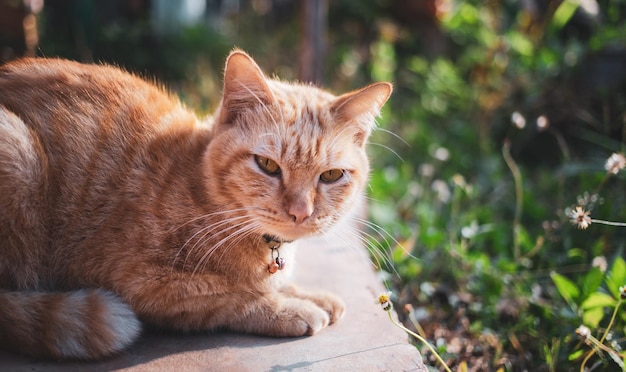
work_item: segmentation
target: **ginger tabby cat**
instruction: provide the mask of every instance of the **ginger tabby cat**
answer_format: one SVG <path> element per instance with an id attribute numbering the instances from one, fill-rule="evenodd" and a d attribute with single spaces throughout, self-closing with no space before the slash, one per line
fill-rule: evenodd
<path id="1" fill-rule="evenodd" d="M 378 83 L 338 97 L 310 85 L 288 83 L 266 78 L 254 61 L 242 51 L 233 51 L 226 61 L 222 102 L 213 116 L 201 121 L 169 93 L 119 69 L 54 59 L 26 59 L 0 66 L 0 347 L 27 355 L 48 358 L 98 359 L 125 349 L 139 336 L 142 323 L 175 330 L 226 330 L 282 337 L 311 335 L 341 318 L 344 312 L 344 303 L 332 294 L 302 291 L 286 282 L 296 239 L 324 233 L 342 220 L 349 219 L 364 192 L 369 168 L 365 147 L 377 114 L 393 90 L 389 83 Z"/>

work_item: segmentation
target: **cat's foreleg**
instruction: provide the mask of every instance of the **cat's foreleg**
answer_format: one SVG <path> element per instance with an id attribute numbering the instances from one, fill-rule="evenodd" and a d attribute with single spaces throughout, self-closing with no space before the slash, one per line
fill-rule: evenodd
<path id="1" fill-rule="evenodd" d="M 152 276 L 145 272 L 142 277 L 150 280 L 125 281 L 133 285 L 118 291 L 143 321 L 162 327 L 183 330 L 200 330 L 227 329 L 233 331 L 279 337 L 294 337 L 312 335 L 339 319 L 343 315 L 345 306 L 341 300 L 330 294 L 304 292 L 290 286 L 284 286 L 279 290 L 263 285 L 251 288 L 230 284 L 223 276 L 210 274 L 197 274 L 193 276 L 172 273 L 158 276 Z"/>
<path id="2" fill-rule="evenodd" d="M 315 334 L 338 318 L 338 314 L 343 312 L 343 304 L 335 298 L 312 297 L 308 299 L 296 297 L 289 294 L 278 292 L 266 294 L 248 306 L 245 313 L 238 319 L 228 324 L 228 328 L 234 331 L 280 337 L 295 337 Z"/>

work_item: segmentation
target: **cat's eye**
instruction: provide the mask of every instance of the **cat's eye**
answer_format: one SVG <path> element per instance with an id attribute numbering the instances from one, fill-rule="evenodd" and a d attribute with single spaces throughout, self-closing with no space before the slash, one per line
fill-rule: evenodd
<path id="1" fill-rule="evenodd" d="M 260 169 L 264 171 L 266 173 L 270 175 L 276 175 L 280 174 L 280 168 L 277 163 L 273 160 L 259 155 L 255 155 L 255 160 Z"/>
<path id="2" fill-rule="evenodd" d="M 344 171 L 340 169 L 332 169 L 322 173 L 320 176 L 320 180 L 325 183 L 333 183 L 341 179 L 344 174 Z"/>

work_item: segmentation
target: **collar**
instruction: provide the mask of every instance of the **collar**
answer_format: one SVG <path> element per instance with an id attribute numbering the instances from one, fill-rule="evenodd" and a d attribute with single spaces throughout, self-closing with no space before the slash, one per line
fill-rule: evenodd
<path id="1" fill-rule="evenodd" d="M 294 241 L 283 240 L 275 236 L 267 234 L 263 234 L 263 238 L 265 242 L 271 251 L 271 259 L 268 265 L 268 273 L 272 274 L 276 273 L 278 270 L 282 270 L 285 266 L 285 261 L 280 255 L 279 249 L 283 243 L 290 243 Z"/>
<path id="2" fill-rule="evenodd" d="M 283 243 L 291 243 L 294 241 L 292 240 L 283 240 L 278 237 L 274 235 L 264 234 L 262 237 L 270 249 L 274 250 L 280 248 Z"/>

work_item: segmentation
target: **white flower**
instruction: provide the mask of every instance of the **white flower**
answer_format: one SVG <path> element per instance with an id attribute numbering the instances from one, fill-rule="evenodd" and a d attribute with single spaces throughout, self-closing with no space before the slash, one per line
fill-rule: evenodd
<path id="1" fill-rule="evenodd" d="M 590 212 L 584 210 L 581 206 L 577 206 L 575 210 L 571 211 L 570 216 L 572 224 L 576 225 L 580 229 L 587 229 L 592 222 L 591 218 L 589 216 Z"/>
<path id="2" fill-rule="evenodd" d="M 438 147 L 434 152 L 433 157 L 440 161 L 446 161 L 449 159 L 450 155 L 449 150 L 443 147 Z"/>
<path id="3" fill-rule="evenodd" d="M 392 303 L 390 299 L 391 293 L 390 291 L 379 294 L 377 301 L 385 311 L 390 311 L 392 308 Z"/>
<path id="4" fill-rule="evenodd" d="M 425 163 L 420 166 L 420 174 L 424 177 L 429 178 L 433 176 L 435 172 L 435 167 L 431 164 Z"/>
<path id="5" fill-rule="evenodd" d="M 537 118 L 536 123 L 538 130 L 541 131 L 546 130 L 549 126 L 549 122 L 548 118 L 544 115 L 542 115 Z"/>
<path id="6" fill-rule="evenodd" d="M 619 153 L 613 153 L 606 161 L 605 165 L 605 169 L 610 173 L 614 174 L 618 174 L 620 170 L 626 169 L 626 158 L 623 154 Z"/>
<path id="7" fill-rule="evenodd" d="M 600 269 L 601 272 L 606 272 L 607 268 L 607 261 L 605 257 L 603 256 L 597 256 L 593 258 L 592 263 L 592 267 L 596 267 L 596 268 Z"/>
<path id="8" fill-rule="evenodd" d="M 591 337 L 591 332 L 589 328 L 588 327 L 584 325 L 580 325 L 576 330 L 576 334 L 583 338 L 585 340 L 589 339 L 590 335 Z"/>
<path id="9" fill-rule="evenodd" d="M 450 201 L 451 197 L 451 192 L 446 182 L 442 180 L 437 179 L 431 184 L 431 188 L 435 193 L 437 197 L 440 201 L 444 203 L 448 203 Z"/>
<path id="10" fill-rule="evenodd" d="M 523 129 L 524 128 L 526 124 L 526 120 L 522 114 L 516 111 L 512 113 L 511 117 L 511 121 L 513 125 L 519 129 Z"/>
<path id="11" fill-rule="evenodd" d="M 472 221 L 470 225 L 462 227 L 461 232 L 462 237 L 467 238 L 465 239 L 470 239 L 477 235 L 480 231 L 480 228 L 477 221 L 475 220 L 473 221 Z"/>

